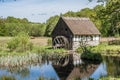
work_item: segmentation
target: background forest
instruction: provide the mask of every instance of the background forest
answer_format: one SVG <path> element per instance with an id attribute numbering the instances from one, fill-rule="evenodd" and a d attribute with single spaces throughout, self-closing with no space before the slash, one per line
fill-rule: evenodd
<path id="1" fill-rule="evenodd" d="M 4 18 L 0 17 L 0 36 L 16 36 L 19 32 L 23 31 L 29 34 L 29 36 L 36 36 L 34 37 L 41 36 L 51 36 L 51 33 L 55 26 L 58 21 L 59 17 L 61 16 L 78 17 L 89 17 L 93 22 L 99 30 L 101 32 L 101 36 L 107 37 L 112 36 L 119 37 L 120 31 L 120 0 L 98 0 L 98 2 L 101 1 L 103 1 L 103 4 L 98 5 L 92 9 L 88 8 L 86 8 L 76 12 L 68 11 L 67 13 L 53 16 L 48 19 L 45 23 L 36 23 L 30 22 L 25 18 L 21 19 L 19 18 L 15 18 L 10 16 L 6 18 Z M 88 0 L 91 1 L 93 0 Z"/>

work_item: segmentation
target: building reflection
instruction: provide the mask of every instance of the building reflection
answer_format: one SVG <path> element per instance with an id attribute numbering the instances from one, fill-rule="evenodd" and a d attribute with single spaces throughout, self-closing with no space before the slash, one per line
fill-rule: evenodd
<path id="1" fill-rule="evenodd" d="M 88 64 L 90 65 L 83 64 L 78 65 L 80 66 L 68 65 L 64 67 L 57 66 L 53 65 L 54 68 L 60 79 L 61 80 L 69 80 L 78 79 L 82 79 L 89 78 L 94 72 L 98 67 L 100 65 L 96 64 Z"/>

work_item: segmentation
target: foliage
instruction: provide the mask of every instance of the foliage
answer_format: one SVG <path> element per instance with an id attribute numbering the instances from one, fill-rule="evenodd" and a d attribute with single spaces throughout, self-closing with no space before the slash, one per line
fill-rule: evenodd
<path id="1" fill-rule="evenodd" d="M 76 52 L 79 53 L 83 53 L 83 51 L 81 47 L 80 47 L 76 49 Z"/>
<path id="2" fill-rule="evenodd" d="M 30 51 L 32 48 L 32 43 L 29 42 L 29 38 L 28 34 L 27 34 L 23 32 L 20 33 L 9 41 L 7 44 L 9 49 L 11 50 L 9 51 L 18 51 L 23 52 L 29 49 Z"/>
<path id="3" fill-rule="evenodd" d="M 120 56 L 119 54 L 120 52 L 119 48 L 120 50 L 120 45 L 117 45 L 113 44 L 109 45 L 108 42 L 103 42 L 101 43 L 97 46 L 95 46 L 91 47 L 91 52 L 97 53 L 101 53 L 101 55 L 110 56 Z"/>
<path id="4" fill-rule="evenodd" d="M 85 60 L 89 60 L 93 61 L 102 62 L 102 57 L 100 53 L 94 53 L 91 49 L 91 47 L 86 44 L 86 41 L 81 41 L 80 44 L 80 48 L 77 49 L 77 50 L 82 52 L 81 57 L 81 59 Z"/>
<path id="5" fill-rule="evenodd" d="M 81 55 L 81 59 L 85 60 L 89 60 L 93 61 L 102 62 L 102 57 L 100 53 L 82 53 Z"/>
<path id="6" fill-rule="evenodd" d="M 106 77 L 102 77 L 98 80 L 119 80 L 120 78 L 120 77 L 114 78 L 116 77 L 108 76 L 104 76 Z"/>
<path id="7" fill-rule="evenodd" d="M 113 41 L 109 41 L 108 44 L 111 45 L 120 45 L 120 40 L 111 40 Z"/>
<path id="8" fill-rule="evenodd" d="M 120 15 L 120 8 L 119 4 L 120 6 L 120 1 L 118 0 L 110 0 L 108 1 L 107 1 L 106 5 L 104 6 L 106 7 L 104 7 L 98 11 L 98 14 L 97 14 L 99 18 L 100 18 L 102 23 L 101 28 L 102 26 L 101 30 L 102 29 L 101 31 L 104 36 L 119 36 L 120 31 L 120 27 L 119 22 L 120 24 L 120 17 L 119 19 Z"/>
<path id="9" fill-rule="evenodd" d="M 44 80 L 44 77 L 41 76 L 41 78 L 40 76 L 38 80 Z"/>
<path id="10" fill-rule="evenodd" d="M 52 39 L 48 39 L 47 44 L 49 46 L 53 45 L 52 44 Z"/>
<path id="11" fill-rule="evenodd" d="M 13 76 L 7 76 L 3 75 L 0 79 L 1 80 L 15 80 L 17 79 Z"/>
<path id="12" fill-rule="evenodd" d="M 54 16 L 52 17 L 51 17 L 47 20 L 46 25 L 45 36 L 51 36 L 51 34 L 54 28 L 58 21 L 59 17 L 60 16 Z"/>
<path id="13" fill-rule="evenodd" d="M 34 23 L 30 22 L 25 18 L 21 19 L 12 17 L 10 16 L 6 17 L 8 18 L 0 18 L 0 36 L 15 36 L 19 33 L 23 31 L 30 34 L 28 35 L 31 36 L 42 36 L 46 33 L 45 32 L 46 27 L 44 23 Z"/>
<path id="14" fill-rule="evenodd" d="M 96 0 L 99 2 L 104 2 L 102 3 L 104 4 L 98 5 L 92 9 L 88 8 L 85 8 L 81 10 L 76 12 L 70 11 L 67 12 L 61 15 L 61 16 L 78 17 L 86 17 L 90 18 L 102 34 L 100 35 L 105 36 L 114 36 L 119 37 L 120 31 L 120 1 L 118 0 Z M 12 17 L 10 16 L 6 18 L 0 18 L 0 36 L 14 36 L 18 34 L 19 32 L 23 31 L 28 33 L 30 37 L 31 36 L 51 36 L 51 34 L 54 28 L 57 23 L 60 16 L 56 15 L 51 17 L 45 22 L 47 23 L 34 23 L 30 22 L 25 18 L 21 19 Z M 90 2 L 94 0 L 89 0 Z"/>
<path id="15" fill-rule="evenodd" d="M 119 4 L 120 6 L 120 1 L 118 0 L 98 0 L 98 2 L 104 2 L 104 5 L 98 5 L 92 9 L 88 8 L 85 8 L 81 10 L 76 12 L 70 11 L 66 12 L 66 13 L 61 15 L 61 16 L 78 17 L 89 17 L 100 31 L 102 34 L 102 36 L 115 36 L 119 37 L 120 31 L 120 9 Z M 52 32 L 55 26 L 58 21 L 59 17 L 58 15 L 54 16 L 53 16 L 49 18 L 46 22 L 47 23 L 33 23 L 29 22 L 26 18 L 21 19 L 12 17 L 2 18 L 0 18 L 0 36 L 14 36 L 20 32 L 23 31 L 29 33 L 29 36 L 51 36 L 51 32 Z M 94 0 L 90 0 L 88 1 L 92 1 Z"/>
<path id="16" fill-rule="evenodd" d="M 41 54 L 48 53 L 46 54 L 53 53 L 64 53 L 68 51 L 64 49 L 54 49 L 50 46 L 34 46 L 33 51 L 35 53 Z"/>
<path id="17" fill-rule="evenodd" d="M 17 38 L 16 37 L 14 38 L 7 43 L 8 46 L 7 46 L 10 50 L 11 51 L 15 50 L 18 46 L 18 42 L 19 43 Z"/>
<path id="18" fill-rule="evenodd" d="M 78 43 L 80 43 L 80 47 L 75 50 L 79 53 L 91 53 L 91 46 L 88 46 L 86 43 L 86 41 L 83 41 L 83 40 Z"/>

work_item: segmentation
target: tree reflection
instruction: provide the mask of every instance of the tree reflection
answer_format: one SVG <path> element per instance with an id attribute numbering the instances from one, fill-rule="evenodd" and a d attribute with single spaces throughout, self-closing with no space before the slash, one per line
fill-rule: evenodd
<path id="1" fill-rule="evenodd" d="M 117 57 L 107 56 L 106 55 L 105 60 L 107 63 L 106 62 L 108 75 L 115 77 L 119 77 L 120 73 L 120 67 L 119 69 L 120 65 L 120 57 Z"/>
<path id="2" fill-rule="evenodd" d="M 27 77 L 30 73 L 29 69 L 26 67 L 15 67 L 13 68 L 14 67 L 10 68 L 7 70 L 13 74 L 17 74 L 21 76 L 22 78 Z"/>
<path id="3" fill-rule="evenodd" d="M 38 80 L 56 80 L 56 78 L 51 78 L 53 77 L 49 78 L 45 78 L 47 77 L 40 76 Z"/>
<path id="4" fill-rule="evenodd" d="M 3 75 L 0 79 L 1 80 L 15 80 L 17 79 L 13 76 L 7 76 Z"/>

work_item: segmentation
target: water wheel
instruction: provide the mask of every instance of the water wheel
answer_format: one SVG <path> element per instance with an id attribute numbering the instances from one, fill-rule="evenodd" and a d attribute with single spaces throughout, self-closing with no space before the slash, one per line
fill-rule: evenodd
<path id="1" fill-rule="evenodd" d="M 69 61 L 69 56 L 67 56 L 59 58 L 58 63 L 57 61 L 57 66 L 59 66 L 64 67 L 68 65 Z"/>
<path id="2" fill-rule="evenodd" d="M 57 48 L 63 48 L 68 49 L 69 47 L 69 42 L 67 38 L 63 36 L 56 36 L 53 41 L 54 46 L 52 47 Z"/>

